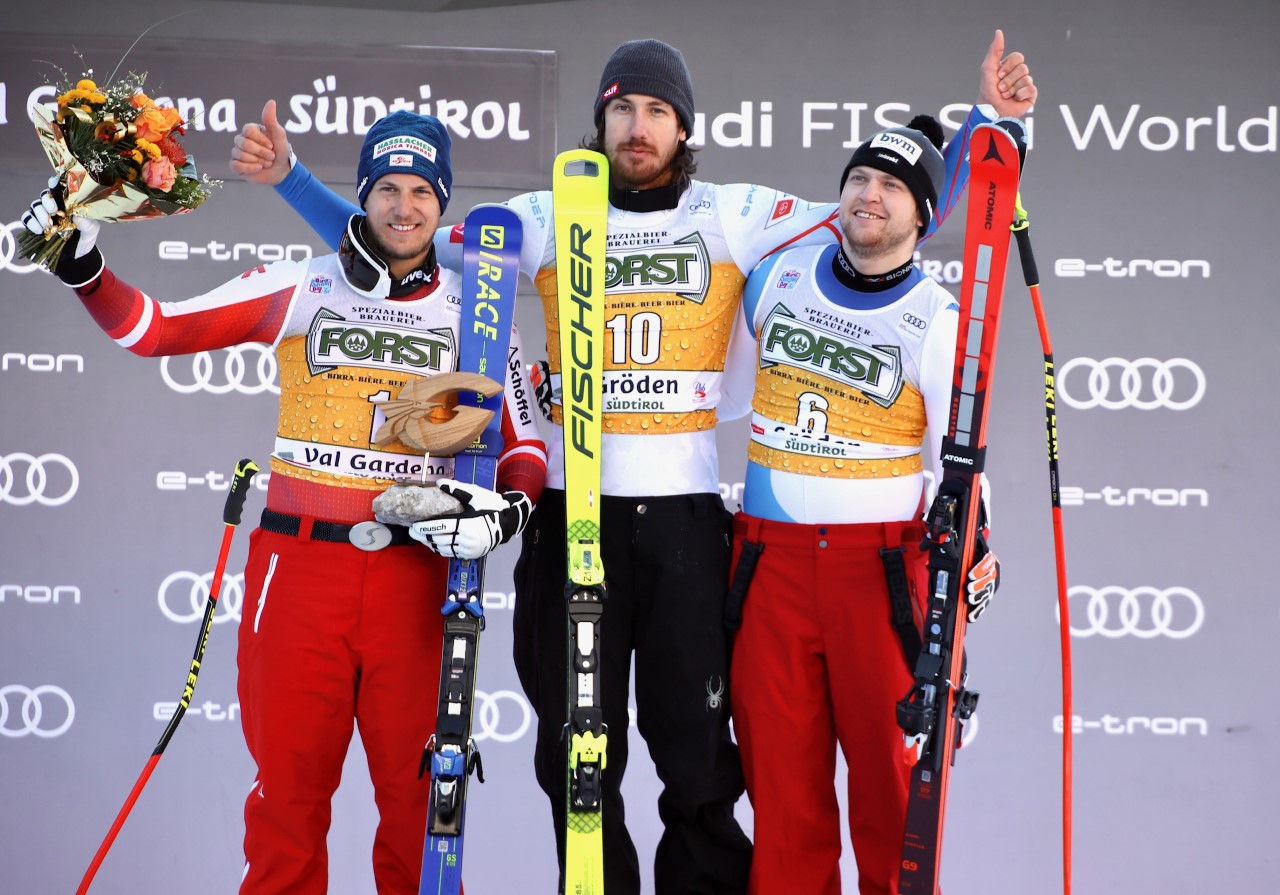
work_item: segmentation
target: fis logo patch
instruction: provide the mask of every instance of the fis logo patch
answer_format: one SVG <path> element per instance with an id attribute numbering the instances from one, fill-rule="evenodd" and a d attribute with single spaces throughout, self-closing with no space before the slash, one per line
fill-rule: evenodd
<path id="1" fill-rule="evenodd" d="M 782 272 L 777 283 L 777 288 L 782 289 L 793 289 L 797 284 L 802 276 L 800 270 L 791 269 Z"/>
<path id="2" fill-rule="evenodd" d="M 333 282 L 331 278 L 322 276 L 316 276 L 311 281 L 308 288 L 309 293 L 325 295 L 331 294 Z"/>

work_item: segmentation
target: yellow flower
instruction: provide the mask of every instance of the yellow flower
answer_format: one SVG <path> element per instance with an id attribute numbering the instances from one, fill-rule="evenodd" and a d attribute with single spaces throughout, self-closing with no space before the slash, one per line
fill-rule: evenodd
<path id="1" fill-rule="evenodd" d="M 146 139 L 138 138 L 136 141 L 137 150 L 145 154 L 148 160 L 155 160 L 160 158 L 163 154 L 157 145 Z"/>
<path id="2" fill-rule="evenodd" d="M 139 164 L 143 162 L 144 158 L 143 153 L 138 149 L 134 149 L 129 154 L 133 161 Z"/>
<path id="3" fill-rule="evenodd" d="M 78 87 L 58 96 L 57 101 L 59 107 L 64 108 L 68 106 L 80 104 L 87 112 L 92 110 L 83 104 L 89 103 L 101 105 L 106 103 L 106 96 L 94 90 L 82 90 Z"/>
<path id="4" fill-rule="evenodd" d="M 91 92 L 97 90 L 97 85 L 93 80 L 87 79 L 82 79 L 76 83 L 76 89 Z"/>

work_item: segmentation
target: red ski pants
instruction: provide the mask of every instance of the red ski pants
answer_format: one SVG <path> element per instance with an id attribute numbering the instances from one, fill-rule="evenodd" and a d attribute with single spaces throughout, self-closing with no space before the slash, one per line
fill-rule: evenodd
<path id="1" fill-rule="evenodd" d="M 245 737 L 258 774 L 245 806 L 245 873 L 240 895 L 326 893 L 328 889 L 327 837 L 333 797 L 355 725 L 359 725 L 379 816 L 373 849 L 374 876 L 380 895 L 417 895 L 430 782 L 418 779 L 419 761 L 436 716 L 446 561 L 417 543 L 367 553 L 348 544 L 308 541 L 259 529 L 252 532 L 239 634 L 238 689 Z"/>
<path id="2" fill-rule="evenodd" d="M 879 547 L 905 547 L 912 598 L 919 608 L 927 587 L 927 567 L 918 545 L 923 531 L 918 523 L 811 525 L 765 521 L 739 513 L 735 520 L 734 569 L 745 539 L 764 545 L 743 608 L 743 622 L 734 642 L 730 692 L 733 718 L 754 815 L 754 850 L 750 895 L 774 895 L 784 892 L 839 895 L 840 813 L 834 784 L 837 742 L 848 764 L 849 829 L 858 869 L 860 895 L 894 895 L 896 887 L 910 774 L 894 704 L 906 695 L 912 682 L 901 643 L 891 624 L 891 606 Z"/>

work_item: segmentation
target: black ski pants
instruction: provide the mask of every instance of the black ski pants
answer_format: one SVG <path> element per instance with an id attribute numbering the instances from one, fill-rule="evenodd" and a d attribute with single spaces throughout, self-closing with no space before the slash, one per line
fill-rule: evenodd
<path id="1" fill-rule="evenodd" d="M 749 876 L 752 845 L 733 817 L 733 805 L 745 789 L 737 748 L 730 739 L 727 667 L 723 614 L 731 553 L 731 518 L 718 494 L 698 494 L 649 498 L 603 497 L 601 510 L 602 552 L 607 593 L 600 635 L 604 719 L 608 727 L 607 766 L 602 776 L 605 884 L 608 895 L 639 895 L 639 858 L 626 826 L 620 785 L 628 759 L 628 696 L 632 652 L 636 658 L 636 721 L 664 788 L 657 802 L 663 830 L 654 860 L 655 895 L 745 895 Z M 515 576 L 514 654 L 516 667 L 525 691 L 538 716 L 535 762 L 537 781 L 548 796 L 555 826 L 563 892 L 567 772 L 564 726 L 568 715 L 565 512 L 564 491 L 546 490 L 526 530 Z"/>

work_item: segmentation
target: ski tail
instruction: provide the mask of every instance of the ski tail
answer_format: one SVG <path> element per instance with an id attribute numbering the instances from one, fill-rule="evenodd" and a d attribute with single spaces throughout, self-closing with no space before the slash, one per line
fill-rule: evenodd
<path id="1" fill-rule="evenodd" d="M 450 560 L 443 612 L 445 619 L 435 731 L 424 749 L 419 775 L 430 767 L 431 787 L 419 895 L 460 895 L 461 881 L 468 782 L 473 771 L 483 783 L 482 763 L 471 735 L 480 634 L 484 626 L 482 595 L 484 560 Z M 475 441 L 455 455 L 454 479 L 494 489 L 498 462 L 502 445 L 501 414 L 518 274 L 522 230 L 518 215 L 502 205 L 480 205 L 467 214 L 464 231 L 461 322 L 459 336 L 459 370 L 487 376 L 498 388 L 490 398 L 479 392 L 458 393 L 458 405 L 476 407 L 490 414 L 487 424 Z"/>
<path id="2" fill-rule="evenodd" d="M 605 597 L 605 575 L 600 553 L 600 501 L 604 347 L 605 236 L 608 210 L 608 161 L 603 155 L 586 150 L 574 150 L 558 155 L 552 177 L 558 286 L 560 385 L 564 439 L 568 567 L 566 594 L 568 625 L 568 742 L 565 892 L 569 895 L 599 895 L 603 894 L 602 775 L 606 768 L 607 728 L 603 721 L 598 650 Z"/>
<path id="3" fill-rule="evenodd" d="M 898 720 L 918 757 L 911 772 L 899 884 L 900 895 L 932 895 L 937 892 L 948 783 L 952 761 L 965 723 L 977 705 L 978 692 L 967 689 L 963 646 L 966 621 L 963 579 L 973 565 L 982 512 L 982 473 L 985 461 L 988 414 L 1003 291 L 1019 175 L 1019 151 L 1014 137 L 1001 127 L 984 123 L 973 130 L 970 146 L 970 180 L 959 322 L 948 427 L 942 446 L 943 476 L 925 521 L 930 583 L 924 623 L 924 644 L 914 672 L 913 688 L 898 706 Z"/>

